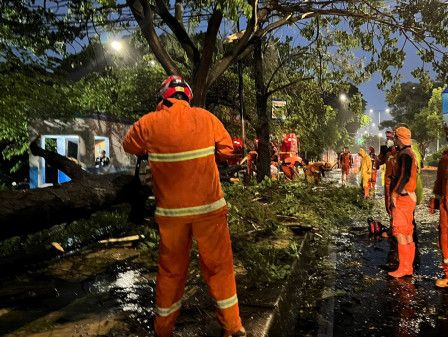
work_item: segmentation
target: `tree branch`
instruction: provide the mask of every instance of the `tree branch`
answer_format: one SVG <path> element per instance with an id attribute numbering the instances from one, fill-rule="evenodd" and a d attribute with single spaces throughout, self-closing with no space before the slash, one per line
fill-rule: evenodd
<path id="1" fill-rule="evenodd" d="M 209 77 L 209 83 L 213 83 L 217 78 L 223 74 L 225 70 L 229 67 L 232 62 L 234 62 L 241 50 L 245 47 L 252 35 L 255 30 L 256 24 L 268 15 L 272 10 L 272 8 L 268 7 L 258 10 L 257 11 L 258 1 L 254 1 L 252 5 L 252 15 L 251 19 L 247 22 L 247 26 L 245 31 L 243 35 L 236 44 L 230 53 L 224 56 L 214 67 L 210 72 Z"/>
<path id="2" fill-rule="evenodd" d="M 180 69 L 177 66 L 161 43 L 155 30 L 154 23 L 153 12 L 147 0 L 127 0 L 127 3 L 137 22 L 138 23 L 145 38 L 149 44 L 155 56 L 165 70 L 170 75 L 181 75 Z"/>
<path id="3" fill-rule="evenodd" d="M 176 0 L 176 18 L 171 14 L 166 6 L 164 1 L 160 0 L 155 1 L 157 8 L 157 13 L 172 31 L 175 35 L 178 40 L 181 44 L 187 55 L 193 64 L 193 67 L 197 67 L 200 61 L 201 56 L 199 51 L 193 43 L 185 29 L 182 23 L 182 17 L 178 17 L 183 13 L 178 8 L 179 6 Z M 180 1 L 180 6 L 182 9 L 182 4 Z"/>
<path id="4" fill-rule="evenodd" d="M 50 151 L 42 149 L 39 145 L 37 141 L 41 138 L 36 138 L 30 145 L 30 149 L 33 155 L 43 157 L 51 166 L 55 167 L 63 172 L 73 180 L 81 181 L 89 178 L 91 175 L 82 169 L 80 165 L 71 160 L 66 157 Z"/>
<path id="5" fill-rule="evenodd" d="M 208 75 L 212 61 L 213 54 L 215 50 L 217 35 L 223 16 L 222 11 L 215 9 L 209 21 L 204 41 L 204 47 L 202 52 L 202 56 L 200 61 L 198 69 L 193 80 L 196 85 L 196 79 L 200 79 L 201 85 L 206 81 L 206 86 L 210 86 L 212 82 L 207 79 Z"/>
<path id="6" fill-rule="evenodd" d="M 267 91 L 266 96 L 267 98 L 276 92 L 283 90 L 295 84 L 304 81 L 311 80 L 314 78 L 312 77 L 305 77 L 307 78 L 303 78 L 293 81 L 292 81 L 276 88 L 270 91 Z"/>

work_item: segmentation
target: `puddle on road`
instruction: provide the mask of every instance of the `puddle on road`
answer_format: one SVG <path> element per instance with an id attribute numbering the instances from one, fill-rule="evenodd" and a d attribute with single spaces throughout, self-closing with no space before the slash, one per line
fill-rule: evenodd
<path id="1" fill-rule="evenodd" d="M 127 248 L 109 248 L 84 253 L 59 260 L 46 269 L 36 273 L 17 276 L 12 280 L 4 280 L 0 282 L 0 336 L 34 337 L 101 336 L 150 336 L 149 331 L 153 310 L 156 262 L 148 268 L 149 263 L 142 265 L 136 262 L 146 259 L 141 251 Z"/>

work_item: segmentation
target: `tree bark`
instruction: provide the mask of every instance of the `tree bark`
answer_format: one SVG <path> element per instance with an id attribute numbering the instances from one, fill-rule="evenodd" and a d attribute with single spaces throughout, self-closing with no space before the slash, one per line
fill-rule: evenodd
<path id="1" fill-rule="evenodd" d="M 61 185 L 39 189 L 0 192 L 0 241 L 13 236 L 28 234 L 40 231 L 59 223 L 68 222 L 81 218 L 86 217 L 95 212 L 134 199 L 139 192 L 133 174 L 118 173 L 103 175 L 92 175 L 82 170 L 80 166 L 60 155 L 40 148 L 34 141 L 30 147 L 33 154 L 41 156 L 51 165 L 67 174 L 72 180 Z"/>
<path id="2" fill-rule="evenodd" d="M 266 86 L 264 81 L 263 64 L 263 59 L 261 39 L 257 42 L 254 52 L 255 82 L 256 90 L 256 106 L 257 116 L 256 133 L 259 140 L 258 147 L 257 179 L 260 183 L 265 177 L 270 177 L 270 150 L 269 152 L 270 135 L 269 120 L 267 114 L 267 103 Z"/>

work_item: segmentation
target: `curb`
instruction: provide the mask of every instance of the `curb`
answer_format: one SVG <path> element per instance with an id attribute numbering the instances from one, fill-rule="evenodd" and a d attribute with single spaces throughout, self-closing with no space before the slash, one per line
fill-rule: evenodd
<path id="1" fill-rule="evenodd" d="M 289 335 L 289 329 L 284 329 L 284 327 L 288 327 L 296 315 L 294 309 L 297 303 L 296 296 L 293 296 L 296 291 L 300 288 L 303 283 L 303 267 L 306 263 L 302 257 L 304 254 L 304 250 L 310 242 L 311 237 L 311 233 L 307 232 L 305 235 L 298 251 L 298 255 L 291 266 L 291 275 L 286 281 L 274 305 L 275 308 L 267 318 L 261 337 L 275 336 L 280 337 Z"/>

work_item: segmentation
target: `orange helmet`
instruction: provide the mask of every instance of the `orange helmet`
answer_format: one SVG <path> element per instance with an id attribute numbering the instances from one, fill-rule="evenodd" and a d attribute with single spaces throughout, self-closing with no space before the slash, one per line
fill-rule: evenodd
<path id="1" fill-rule="evenodd" d="M 188 83 L 179 76 L 171 76 L 163 82 L 160 90 L 159 91 L 159 95 L 161 99 L 165 99 L 171 97 L 177 93 L 185 94 L 186 99 L 187 97 L 190 102 L 193 97 L 192 91 Z"/>

